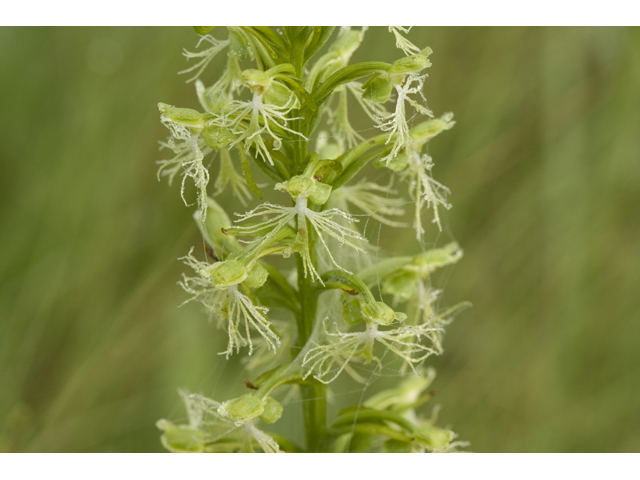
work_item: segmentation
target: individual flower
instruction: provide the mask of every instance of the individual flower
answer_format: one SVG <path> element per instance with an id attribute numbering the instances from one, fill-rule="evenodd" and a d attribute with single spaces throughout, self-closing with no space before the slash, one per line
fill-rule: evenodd
<path id="1" fill-rule="evenodd" d="M 270 149 L 279 150 L 282 145 L 282 137 L 285 131 L 308 140 L 303 134 L 288 127 L 288 122 L 299 119 L 287 117 L 290 112 L 300 107 L 297 96 L 278 78 L 290 72 L 288 64 L 282 64 L 266 72 L 255 70 L 245 70 L 242 74 L 243 83 L 252 90 L 253 94 L 251 101 L 233 101 L 223 107 L 216 116 L 214 123 L 230 129 L 236 137 L 230 147 L 242 143 L 247 153 L 252 147 L 265 162 L 274 165 Z M 266 143 L 263 134 L 267 136 L 270 146 Z"/>
<path id="2" fill-rule="evenodd" d="M 281 453 L 278 443 L 270 436 L 256 427 L 252 421 L 239 424 L 229 417 L 219 412 L 223 404 L 198 394 L 193 394 L 180 390 L 180 394 L 186 407 L 189 421 L 187 425 L 175 425 L 167 420 L 159 420 L 156 425 L 164 432 L 161 438 L 163 444 L 169 451 L 182 453 L 189 452 L 254 452 L 256 444 L 264 453 Z"/>
<path id="3" fill-rule="evenodd" d="M 433 212 L 433 218 L 432 222 L 437 224 L 439 230 L 442 230 L 438 207 L 441 206 L 447 209 L 451 209 L 451 204 L 447 202 L 446 197 L 450 192 L 449 189 L 434 179 L 431 174 L 434 164 L 431 157 L 427 154 L 420 154 L 414 150 L 409 151 L 409 159 L 408 166 L 402 174 L 402 178 L 408 182 L 408 191 L 410 196 L 413 200 L 415 205 L 414 222 L 413 226 L 416 232 L 416 237 L 419 241 L 424 231 L 422 224 L 422 208 L 426 203 L 426 208 L 431 208 Z"/>
<path id="4" fill-rule="evenodd" d="M 274 353 L 280 344 L 280 340 L 277 334 L 272 331 L 271 324 L 267 317 L 268 308 L 255 305 L 250 298 L 239 290 L 240 283 L 253 281 L 252 287 L 262 285 L 266 279 L 266 275 L 262 272 L 263 268 L 257 263 L 248 268 L 239 261 L 231 259 L 213 264 L 198 261 L 192 254 L 193 247 L 187 256 L 181 259 L 198 274 L 191 278 L 183 274 L 183 280 L 178 284 L 192 297 L 184 303 L 196 300 L 202 303 L 211 318 L 217 319 L 219 325 L 227 331 L 229 338 L 229 342 L 226 350 L 220 353 L 228 357 L 234 352 L 238 353 L 241 347 L 249 347 L 249 356 L 253 351 L 254 347 L 251 332 L 256 330 Z"/>
<path id="5" fill-rule="evenodd" d="M 394 85 L 397 95 L 395 111 L 388 116 L 378 118 L 379 123 L 378 128 L 385 132 L 389 133 L 387 144 L 391 143 L 392 147 L 390 153 L 381 160 L 388 163 L 403 151 L 411 151 L 413 144 L 407 119 L 406 103 L 409 103 L 415 110 L 424 115 L 433 116 L 432 112 L 426 107 L 422 105 L 409 96 L 417 93 L 424 99 L 422 92 L 423 83 L 427 75 L 414 75 L 412 74 L 407 76 L 406 81 L 402 84 Z"/>
<path id="6" fill-rule="evenodd" d="M 203 220 L 206 214 L 207 198 L 207 188 L 210 176 L 208 171 L 202 162 L 205 156 L 212 151 L 199 136 L 204 126 L 204 119 L 194 110 L 177 108 L 161 103 L 159 107 L 162 113 L 161 122 L 171 131 L 171 137 L 165 142 L 161 142 L 161 148 L 168 148 L 174 153 L 174 157 L 159 161 L 158 178 L 168 176 L 170 185 L 178 172 L 182 171 L 181 196 L 186 206 L 190 206 L 185 197 L 184 192 L 187 178 L 191 178 L 197 189 L 197 206 Z"/>
<path id="7" fill-rule="evenodd" d="M 353 358 L 358 358 L 365 363 L 373 361 L 380 362 L 373 352 L 376 341 L 384 346 L 388 351 L 401 358 L 403 362 L 413 369 L 430 355 L 440 353 L 435 349 L 419 342 L 424 337 L 435 328 L 427 325 L 404 326 L 382 331 L 375 322 L 366 322 L 365 332 L 341 332 L 334 322 L 334 330 L 328 330 L 325 320 L 324 331 L 328 343 L 318 345 L 307 351 L 303 358 L 302 366 L 305 371 L 305 378 L 311 375 L 319 381 L 329 383 L 336 379 Z"/>
<path id="8" fill-rule="evenodd" d="M 267 203 L 262 204 L 239 217 L 240 222 L 269 215 L 273 215 L 270 219 L 244 226 L 237 226 L 228 230 L 236 235 L 245 236 L 258 236 L 256 245 L 263 246 L 270 242 L 297 217 L 297 234 L 293 243 L 282 252 L 285 257 L 297 252 L 303 260 L 305 278 L 308 274 L 312 279 L 323 283 L 312 262 L 309 243 L 309 233 L 307 220 L 317 235 L 320 242 L 335 266 L 344 270 L 335 260 L 324 238 L 327 235 L 339 241 L 341 245 L 346 245 L 358 251 L 363 251 L 360 247 L 347 239 L 366 241 L 359 233 L 336 222 L 334 218 L 338 217 L 346 220 L 351 223 L 358 221 L 350 215 L 340 210 L 334 208 L 318 212 L 308 208 L 308 199 L 303 196 L 298 196 L 294 207 L 288 207 Z"/>

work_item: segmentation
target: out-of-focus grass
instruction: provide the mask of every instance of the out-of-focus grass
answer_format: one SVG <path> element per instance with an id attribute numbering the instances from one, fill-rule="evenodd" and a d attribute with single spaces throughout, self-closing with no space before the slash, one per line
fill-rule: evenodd
<path id="1" fill-rule="evenodd" d="M 432 69 L 424 90 L 434 112 L 455 111 L 457 127 L 433 141 L 430 152 L 436 163 L 435 176 L 452 189 L 452 204 L 440 243 L 454 237 L 466 249 L 463 262 L 434 281 L 446 287 L 445 304 L 467 299 L 475 305 L 449 328 L 443 356 L 435 361 L 442 422 L 451 424 L 475 451 L 636 451 L 640 449 L 640 387 L 636 379 L 640 361 L 640 275 L 638 206 L 640 202 L 640 33 L 638 29 L 415 28 L 410 38 L 434 49 Z M 177 386 L 214 391 L 243 388 L 235 360 L 228 365 L 216 354 L 225 342 L 194 305 L 175 308 L 185 297 L 175 284 L 183 267 L 175 260 L 199 239 L 175 186 L 155 182 L 157 142 L 167 134 L 158 120 L 157 101 L 196 107 L 194 89 L 175 73 L 185 66 L 180 49 L 193 46 L 197 37 L 190 29 L 5 29 L 0 29 L 0 132 L 0 391 L 0 449 L 18 451 L 159 451 L 157 418 L 184 416 L 175 393 Z M 394 58 L 393 41 L 383 29 L 371 29 L 359 58 Z M 418 251 L 410 230 L 388 248 Z"/>

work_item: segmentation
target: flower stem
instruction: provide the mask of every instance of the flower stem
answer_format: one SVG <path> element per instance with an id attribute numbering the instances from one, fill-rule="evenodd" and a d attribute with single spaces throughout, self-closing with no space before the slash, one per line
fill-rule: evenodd
<path id="1" fill-rule="evenodd" d="M 321 452 L 326 451 L 326 393 L 324 384 L 315 384 L 311 385 L 301 385 L 302 403 L 306 437 L 307 452 Z M 306 277 L 302 259 L 299 255 L 297 259 L 298 277 L 298 289 L 300 298 L 301 312 L 298 316 L 298 347 L 302 350 L 308 341 L 313 331 L 317 308 L 318 290 L 314 286 L 310 275 Z M 317 263 L 313 247 L 313 232 L 308 228 L 311 256 L 314 267 Z"/>

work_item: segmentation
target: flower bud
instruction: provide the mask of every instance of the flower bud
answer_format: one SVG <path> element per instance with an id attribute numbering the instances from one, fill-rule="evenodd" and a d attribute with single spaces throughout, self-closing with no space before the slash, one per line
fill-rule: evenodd
<path id="1" fill-rule="evenodd" d="M 389 100 L 393 87 L 390 75 L 385 72 L 381 72 L 365 82 L 362 87 L 364 91 L 362 95 L 364 99 L 383 104 Z"/>
<path id="2" fill-rule="evenodd" d="M 264 285 L 269 275 L 268 271 L 260 263 L 256 262 L 249 268 L 247 276 L 243 283 L 246 287 L 251 288 L 258 288 Z"/>
<path id="3" fill-rule="evenodd" d="M 418 430 L 416 433 L 420 441 L 432 449 L 445 450 L 453 439 L 454 435 L 452 431 L 431 426 Z"/>
<path id="4" fill-rule="evenodd" d="M 342 309 L 342 317 L 344 322 L 348 325 L 352 326 L 357 324 L 364 320 L 362 312 L 362 301 L 358 298 L 352 297 L 347 300 L 343 302 Z"/>
<path id="5" fill-rule="evenodd" d="M 455 125 L 455 121 L 453 121 L 453 113 L 449 112 L 444 114 L 439 118 L 431 119 L 421 123 L 412 128 L 410 134 L 413 141 L 421 147 L 425 143 L 443 131 L 451 129 Z"/>
<path id="6" fill-rule="evenodd" d="M 405 313 L 396 312 L 384 303 L 376 301 L 374 302 L 369 302 L 365 304 L 362 310 L 362 315 L 366 321 L 379 325 L 389 325 L 397 321 L 403 321 L 407 318 Z"/>
<path id="7" fill-rule="evenodd" d="M 406 169 L 408 165 L 409 160 L 409 156 L 406 151 L 403 150 L 394 157 L 387 162 L 386 160 L 382 159 L 377 160 L 375 164 L 377 168 L 385 167 L 395 172 L 400 172 Z"/>
<path id="8" fill-rule="evenodd" d="M 325 204 L 328 200 L 331 194 L 332 188 L 330 185 L 315 181 L 315 188 L 309 196 L 310 201 L 317 205 L 321 205 Z"/>
<path id="9" fill-rule="evenodd" d="M 216 27 L 214 26 L 195 26 L 193 27 L 196 33 L 200 35 L 204 35 L 206 34 L 210 31 Z"/>
<path id="10" fill-rule="evenodd" d="M 382 293 L 398 296 L 401 298 L 406 299 L 410 298 L 413 294 L 417 283 L 420 280 L 416 271 L 400 270 L 388 276 L 385 280 L 382 287 Z"/>
<path id="11" fill-rule="evenodd" d="M 248 274 L 247 270 L 243 264 L 236 260 L 230 259 L 225 261 L 216 263 L 209 267 L 209 272 L 210 279 L 216 288 L 221 289 L 226 289 L 242 282 L 247 278 Z"/>
<path id="12" fill-rule="evenodd" d="M 399 59 L 392 64 L 389 70 L 389 75 L 404 75 L 419 72 L 426 68 L 431 66 L 431 63 L 427 57 L 433 52 L 428 47 L 420 53 Z"/>
<path id="13" fill-rule="evenodd" d="M 264 412 L 260 415 L 260 419 L 264 422 L 268 424 L 272 424 L 276 422 L 282 415 L 283 411 L 283 406 L 277 401 L 271 397 L 267 397 L 264 402 Z"/>
<path id="14" fill-rule="evenodd" d="M 265 410 L 262 399 L 253 393 L 249 393 L 232 400 L 223 403 L 218 409 L 218 413 L 229 418 L 236 420 L 236 424 L 240 425 L 252 420 L 262 415 Z"/>
<path id="15" fill-rule="evenodd" d="M 208 146 L 214 150 L 222 148 L 230 144 L 234 139 L 234 137 L 230 130 L 216 125 L 209 125 L 204 127 L 200 135 Z"/>
<path id="16" fill-rule="evenodd" d="M 316 205 L 323 205 L 328 199 L 331 193 L 332 186 L 319 182 L 313 178 L 302 175 L 298 175 L 291 178 L 285 182 L 276 184 L 274 188 L 277 190 L 286 190 L 294 199 L 299 197 L 308 198 Z"/>
<path id="17" fill-rule="evenodd" d="M 198 131 L 204 127 L 205 121 L 203 115 L 197 111 L 192 109 L 175 107 L 164 103 L 158 103 L 158 107 L 161 112 L 163 119 L 166 119 L 171 122 L 198 130 Z"/>
<path id="18" fill-rule="evenodd" d="M 263 99 L 264 103 L 270 104 L 282 107 L 291 103 L 292 99 L 295 95 L 291 90 L 281 83 L 276 81 L 271 83 L 267 88 L 264 94 Z M 294 102 L 295 104 L 295 97 Z"/>
<path id="19" fill-rule="evenodd" d="M 177 426 L 166 420 L 159 420 L 156 424 L 158 428 L 164 431 L 161 437 L 161 442 L 166 449 L 175 453 L 198 453 L 203 452 L 205 447 L 203 437 L 201 431 L 184 426 Z"/>

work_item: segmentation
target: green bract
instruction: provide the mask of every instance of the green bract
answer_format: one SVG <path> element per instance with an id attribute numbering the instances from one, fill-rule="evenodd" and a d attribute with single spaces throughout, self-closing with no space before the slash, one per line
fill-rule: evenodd
<path id="1" fill-rule="evenodd" d="M 363 42 L 368 28 L 231 26 L 226 28 L 194 27 L 199 36 L 196 51 L 183 51 L 190 64 L 184 71 L 194 83 L 200 110 L 159 103 L 161 119 L 171 135 L 160 146 L 172 153 L 159 162 L 159 179 L 181 177 L 180 195 L 187 206 L 198 205 L 193 215 L 202 236 L 181 259 L 189 269 L 178 283 L 191 300 L 200 304 L 224 341 L 223 357 L 241 356 L 235 386 L 247 385 L 245 393 L 223 402 L 181 390 L 189 421 L 179 426 L 165 420 L 158 422 L 164 447 L 173 452 L 320 452 L 367 451 L 410 452 L 453 451 L 462 446 L 451 431 L 435 427 L 435 417 L 420 409 L 432 396 L 426 391 L 436 374 L 423 366 L 430 356 L 442 354 L 444 330 L 462 306 L 439 310 L 436 270 L 456 262 L 463 254 L 456 244 L 425 250 L 439 234 L 426 238 L 423 217 L 426 210 L 440 229 L 439 207 L 449 208 L 447 188 L 434 179 L 435 166 L 425 147 L 435 136 L 455 125 L 449 112 L 437 119 L 427 106 L 423 91 L 431 50 L 419 48 L 406 38 L 409 27 L 389 27 L 387 38 L 399 48 L 398 55 L 353 63 L 352 57 Z M 362 384 L 382 375 L 388 379 L 395 373 L 404 378 L 360 404 L 327 412 L 327 385 L 343 374 Z M 288 422 L 304 425 L 304 439 L 282 424 L 269 431 L 290 404 L 300 405 L 303 417 Z M 415 236 L 417 241 L 399 256 L 386 251 L 386 238 Z M 368 165 L 385 168 L 367 179 L 362 176 Z M 226 66 L 212 80 L 214 57 Z M 355 128 L 354 109 L 362 111 L 361 120 L 368 122 Z M 335 403 L 343 403 L 348 396 L 334 395 Z M 220 395 L 227 395 L 221 382 Z"/>

